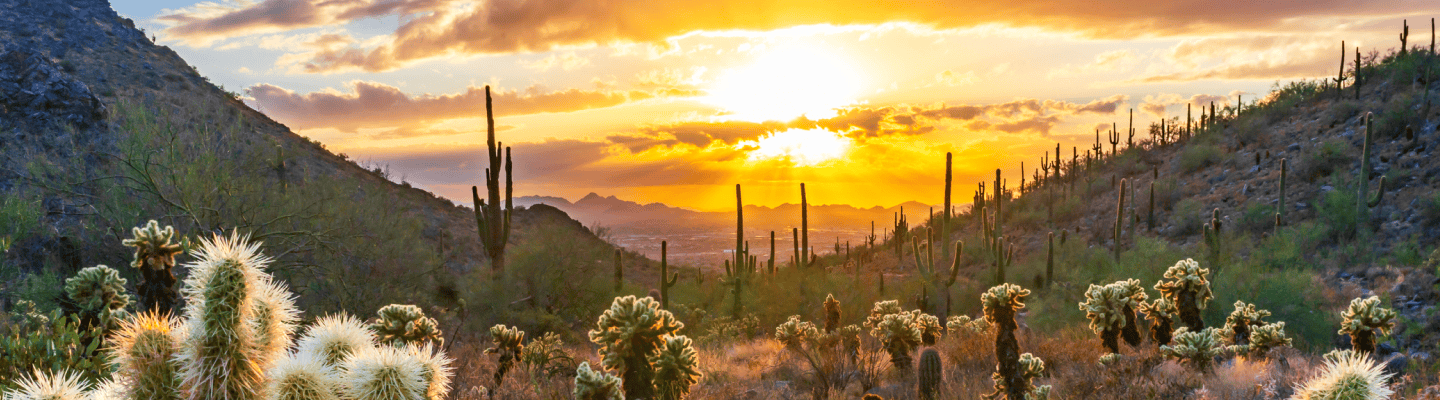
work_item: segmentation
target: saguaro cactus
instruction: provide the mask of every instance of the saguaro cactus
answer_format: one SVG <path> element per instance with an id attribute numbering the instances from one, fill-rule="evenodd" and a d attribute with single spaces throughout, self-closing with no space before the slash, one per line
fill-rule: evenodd
<path id="1" fill-rule="evenodd" d="M 480 199 L 477 187 L 472 186 L 472 195 L 479 235 L 486 254 L 491 261 L 492 279 L 501 279 L 505 261 L 504 251 L 508 242 L 511 224 L 513 186 L 512 175 L 512 159 L 510 149 L 496 142 L 492 103 L 489 85 L 485 89 L 486 96 L 488 165 L 485 171 L 488 201 Z M 502 156 L 499 150 L 504 147 L 503 161 L 505 194 L 503 210 L 500 204 L 500 176 L 502 164 Z"/>
<path id="2" fill-rule="evenodd" d="M 1341 54 L 1342 58 L 1341 59 L 1338 73 L 1336 78 L 1333 78 L 1336 86 L 1336 94 L 1337 100 L 1341 95 L 1341 90 L 1343 86 L 1343 82 L 1347 79 L 1344 73 L 1345 64 L 1346 48 L 1345 42 L 1342 39 Z M 1358 69 L 1356 72 L 1358 78 Z"/>
<path id="3" fill-rule="evenodd" d="M 1120 252 L 1122 244 L 1122 234 L 1124 219 L 1124 213 L 1126 193 L 1126 179 L 1120 179 L 1117 194 L 1118 197 L 1117 202 L 1115 223 L 1113 227 L 1113 241 L 1114 239 L 1113 251 L 1115 260 L 1119 263 Z"/>
<path id="4" fill-rule="evenodd" d="M 810 256 L 811 252 L 808 240 L 808 202 L 805 189 L 805 183 L 800 183 L 801 203 L 801 241 L 800 245 L 802 250 L 800 262 L 800 266 L 803 268 L 810 266 Z"/>
<path id="5" fill-rule="evenodd" d="M 1369 208 L 1377 206 L 1383 198 L 1385 180 L 1385 176 L 1381 176 L 1376 194 L 1373 199 L 1369 197 L 1369 176 L 1371 169 L 1370 159 L 1372 136 L 1371 125 L 1372 113 L 1367 113 L 1365 117 L 1365 130 L 1360 170 L 1357 178 L 1359 182 L 1357 197 L 1357 216 L 1359 220 L 1356 224 L 1357 233 L 1362 230 L 1368 228 L 1369 215 Z"/>
<path id="6" fill-rule="evenodd" d="M 678 273 L 669 273 L 667 258 L 668 245 L 666 241 L 662 241 L 660 268 L 660 288 L 661 298 L 660 300 L 662 309 L 668 309 L 669 291 L 678 281 Z"/>
<path id="7" fill-rule="evenodd" d="M 1398 35 L 1401 43 L 1399 54 L 1401 56 L 1405 56 L 1408 51 L 1408 45 L 1407 43 L 1409 31 L 1408 26 L 1408 20 L 1402 20 L 1403 28 L 1402 32 Z"/>
<path id="8" fill-rule="evenodd" d="M 1053 284 L 1054 255 L 1055 245 L 1055 236 L 1053 231 L 1047 233 L 1047 255 L 1046 262 L 1045 283 L 1047 287 Z"/>
<path id="9" fill-rule="evenodd" d="M 1287 158 L 1282 158 L 1280 165 L 1279 190 L 1279 197 L 1276 209 L 1276 227 L 1277 229 L 1284 223 L 1284 214 L 1287 207 L 1286 194 L 1286 187 L 1288 168 Z"/>
<path id="10" fill-rule="evenodd" d="M 950 294 L 949 287 L 953 285 L 957 279 L 960 266 L 961 255 L 963 251 L 963 242 L 957 241 L 955 245 L 955 256 L 952 261 L 948 273 L 940 268 L 935 261 L 930 246 L 926 247 L 927 258 L 922 258 L 918 248 L 918 239 L 912 237 L 912 244 L 916 266 L 919 276 L 930 286 L 934 289 L 937 295 L 931 299 L 930 311 L 940 317 L 948 317 L 950 302 Z"/>
<path id="11" fill-rule="evenodd" d="M 613 291 L 618 292 L 622 290 L 623 286 L 623 275 L 622 250 L 618 246 L 614 251 L 614 261 L 613 284 Z"/>

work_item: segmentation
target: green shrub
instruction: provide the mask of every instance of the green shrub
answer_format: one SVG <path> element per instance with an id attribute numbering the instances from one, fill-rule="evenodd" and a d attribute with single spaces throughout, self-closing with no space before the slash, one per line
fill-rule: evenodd
<path id="1" fill-rule="evenodd" d="M 1184 148 L 1179 156 L 1177 167 L 1179 171 L 1186 174 L 1193 173 L 1199 170 L 1217 163 L 1222 160 L 1222 154 L 1220 148 L 1214 145 L 1204 144 L 1192 144 Z"/>
<path id="2" fill-rule="evenodd" d="M 1350 155 L 1350 146 L 1336 141 L 1326 141 L 1317 146 L 1312 146 L 1299 157 L 1301 161 L 1295 170 L 1296 176 L 1305 181 L 1312 182 L 1318 179 L 1328 177 L 1336 171 L 1347 167 L 1355 158 Z"/>
<path id="3" fill-rule="evenodd" d="M 1269 205 L 1257 203 L 1250 203 L 1243 211 L 1238 224 L 1238 228 L 1256 234 L 1273 230 L 1275 226 L 1275 208 Z"/>
<path id="4" fill-rule="evenodd" d="M 1317 206 L 1317 217 L 1327 226 L 1327 235 L 1330 239 L 1338 241 L 1354 238 L 1356 231 L 1357 224 L 1361 222 L 1361 217 L 1356 206 L 1356 194 L 1351 186 L 1336 183 L 1334 190 L 1322 194 Z"/>
<path id="5" fill-rule="evenodd" d="M 1182 237 L 1192 235 L 1200 231 L 1202 224 L 1209 213 L 1201 209 L 1202 205 L 1198 200 L 1187 198 L 1175 205 L 1174 210 L 1171 214 L 1170 219 L 1170 223 L 1173 229 L 1169 232 L 1172 237 Z"/>

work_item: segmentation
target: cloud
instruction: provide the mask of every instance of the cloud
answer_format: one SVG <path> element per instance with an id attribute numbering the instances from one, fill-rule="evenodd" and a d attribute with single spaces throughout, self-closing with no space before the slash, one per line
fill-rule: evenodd
<path id="1" fill-rule="evenodd" d="M 590 59 L 579 56 L 572 52 L 568 52 L 563 54 L 553 54 L 545 58 L 531 62 L 526 62 L 520 61 L 521 66 L 542 72 L 558 67 L 566 71 L 571 71 L 590 64 Z"/>
<path id="2" fill-rule="evenodd" d="M 1328 74 L 1328 68 L 1334 68 L 1338 60 L 1335 56 L 1340 42 L 1328 38 L 1309 36 L 1259 36 L 1243 38 L 1208 38 L 1184 40 L 1169 49 L 1165 57 L 1174 66 L 1175 72 L 1153 74 L 1135 79 L 1141 83 L 1182 82 L 1202 80 L 1278 80 L 1319 76 Z"/>
<path id="3" fill-rule="evenodd" d="M 1158 118 L 1164 118 L 1168 116 L 1167 107 L 1178 105 L 1182 106 L 1188 104 L 1193 106 L 1197 118 L 1213 101 L 1219 108 L 1228 105 L 1230 100 L 1235 98 L 1236 91 L 1232 91 L 1230 96 L 1205 94 L 1195 94 L 1186 99 L 1178 94 L 1170 93 L 1146 96 L 1139 107 L 1142 112 L 1148 113 Z"/>
<path id="4" fill-rule="evenodd" d="M 934 75 L 934 84 L 951 87 L 973 84 L 979 80 L 974 71 L 967 71 L 963 73 L 957 73 L 948 69 Z"/>
<path id="5" fill-rule="evenodd" d="M 485 91 L 483 87 L 468 86 L 463 92 L 441 95 L 411 95 L 387 84 L 365 81 L 351 81 L 352 92 L 346 93 L 332 90 L 302 94 L 269 84 L 259 84 L 245 90 L 254 100 L 254 107 L 264 109 L 269 116 L 296 129 L 332 128 L 351 133 L 361 128 L 414 127 L 448 119 L 484 117 L 485 113 Z M 603 108 L 657 97 L 676 96 L 694 96 L 697 92 L 674 89 L 650 91 L 589 90 L 573 89 L 548 91 L 536 85 L 521 91 L 496 91 L 492 93 L 495 115 L 518 115 Z"/>
<path id="6" fill-rule="evenodd" d="M 1371 15 L 1376 9 L 1399 13 L 1434 7 L 1403 0 L 1361 2 L 1329 0 L 1302 2 L 1232 2 L 1221 4 L 1185 4 L 1148 0 L 1121 0 L 1098 7 L 1088 0 L 1039 0 L 944 2 L 884 2 L 845 0 L 818 3 L 804 0 L 647 0 L 625 1 L 595 0 L 485 0 L 469 2 L 442 0 L 266 0 L 255 3 L 230 3 L 175 11 L 156 19 L 170 26 L 164 30 L 165 37 L 200 46 L 226 37 L 337 24 L 363 18 L 399 16 L 402 24 L 379 45 L 321 51 L 302 67 L 314 73 L 345 70 L 388 71 L 428 58 L 465 54 L 502 54 L 548 51 L 563 47 L 631 43 L 658 43 L 672 37 L 698 31 L 771 30 L 806 25 L 871 25 L 905 21 L 936 29 L 967 28 L 991 24 L 1077 33 L 1090 38 L 1142 38 L 1218 32 L 1251 32 L 1290 27 L 1306 19 L 1358 14 Z"/>
<path id="7" fill-rule="evenodd" d="M 1077 66 L 1069 64 L 1053 69 L 1046 75 L 1050 78 L 1081 75 L 1092 73 L 1122 71 L 1132 68 L 1140 61 L 1140 56 L 1130 49 L 1120 49 L 1097 54 L 1093 61 L 1087 64 Z"/>

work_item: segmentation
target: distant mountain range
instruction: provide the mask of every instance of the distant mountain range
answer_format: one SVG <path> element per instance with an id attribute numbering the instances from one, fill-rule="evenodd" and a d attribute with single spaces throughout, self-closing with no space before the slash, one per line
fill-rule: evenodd
<path id="1" fill-rule="evenodd" d="M 572 217 L 589 225 L 597 224 L 613 228 L 637 228 L 659 233 L 671 228 L 689 230 L 698 228 L 717 229 L 735 226 L 735 215 L 733 211 L 715 212 L 704 212 L 669 206 L 658 202 L 645 204 L 591 193 L 574 202 L 554 196 L 526 196 L 513 199 L 516 206 L 546 204 L 564 211 Z M 895 215 L 903 209 L 912 226 L 927 218 L 932 206 L 918 202 L 910 201 L 891 207 L 858 208 L 848 205 L 808 205 L 809 225 L 812 230 L 825 230 L 868 231 L 870 222 L 874 220 L 877 237 L 893 225 Z M 782 231 L 801 225 L 800 204 L 785 203 L 776 207 L 748 205 L 744 207 L 747 228 Z"/>

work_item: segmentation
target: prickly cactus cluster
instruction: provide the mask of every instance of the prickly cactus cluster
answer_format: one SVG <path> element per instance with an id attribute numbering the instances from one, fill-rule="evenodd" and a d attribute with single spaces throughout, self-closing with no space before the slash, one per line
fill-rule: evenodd
<path id="1" fill-rule="evenodd" d="M 624 400 L 624 395 L 621 389 L 621 381 L 619 377 L 607 374 L 602 370 L 591 370 L 588 361 L 580 364 L 576 371 L 576 377 L 574 382 L 573 399 L 578 400 Z"/>
<path id="2" fill-rule="evenodd" d="M 130 303 L 130 298 L 125 289 L 126 280 L 119 277 L 118 271 L 102 264 L 80 270 L 75 277 L 66 279 L 64 289 L 67 296 L 78 308 L 87 325 L 98 324 L 103 327 L 112 326 L 127 316 L 125 309 Z"/>
<path id="3" fill-rule="evenodd" d="M 667 345 L 670 337 L 685 326 L 668 311 L 661 309 L 658 302 L 648 297 L 625 296 L 615 298 L 610 307 L 598 318 L 595 329 L 589 332 L 590 340 L 600 346 L 598 351 L 606 368 L 619 372 L 622 379 L 625 396 L 633 398 L 649 398 L 655 396 L 656 390 L 654 383 L 656 375 L 655 366 L 650 363 L 649 355 Z"/>
<path id="4" fill-rule="evenodd" d="M 383 343 L 398 345 L 432 343 L 439 346 L 444 344 L 442 333 L 435 319 L 426 317 L 423 311 L 419 307 L 412 305 L 391 304 L 378 310 L 376 319 L 371 322 L 370 329 L 376 332 L 378 340 Z"/>
<path id="5" fill-rule="evenodd" d="M 524 332 L 515 327 L 511 327 L 502 324 L 491 327 L 489 331 L 494 346 L 484 350 L 484 354 L 498 354 L 497 368 L 494 376 L 496 388 L 500 386 L 506 373 L 520 357 L 524 349 Z"/>
<path id="6" fill-rule="evenodd" d="M 1375 353 L 1375 334 L 1388 335 L 1390 330 L 1394 325 L 1394 320 L 1397 315 L 1393 310 L 1382 307 L 1380 299 L 1374 295 L 1368 298 L 1357 298 L 1352 300 L 1346 310 L 1341 313 L 1343 320 L 1339 333 L 1351 336 L 1352 347 L 1357 351 L 1371 354 Z"/>
<path id="7" fill-rule="evenodd" d="M 1209 372 L 1213 367 L 1214 358 L 1224 352 L 1224 347 L 1220 340 L 1220 336 L 1215 328 L 1209 328 L 1199 331 L 1192 331 L 1183 327 L 1175 331 L 1173 345 L 1161 346 L 1161 353 L 1165 356 L 1188 366 L 1196 371 Z"/>
<path id="8" fill-rule="evenodd" d="M 1325 362 L 1320 372 L 1315 376 L 1296 388 L 1294 398 L 1298 399 L 1373 400 L 1389 399 L 1394 393 L 1387 384 L 1391 376 L 1385 372 L 1383 365 L 1375 362 L 1367 353 L 1341 350 L 1324 355 Z"/>
<path id="9" fill-rule="evenodd" d="M 1166 299 L 1175 305 L 1177 315 L 1182 322 L 1193 331 L 1204 329 L 1204 323 L 1200 316 L 1200 311 L 1205 309 L 1213 295 L 1207 277 L 1209 273 L 1208 269 L 1200 268 L 1199 263 L 1190 258 L 1178 262 L 1164 273 L 1163 280 L 1157 283 L 1154 287 Z"/>

